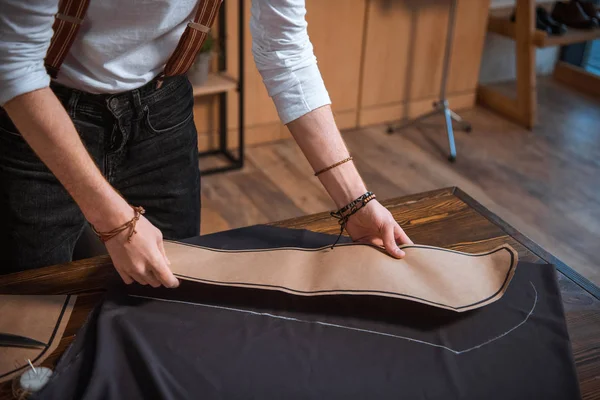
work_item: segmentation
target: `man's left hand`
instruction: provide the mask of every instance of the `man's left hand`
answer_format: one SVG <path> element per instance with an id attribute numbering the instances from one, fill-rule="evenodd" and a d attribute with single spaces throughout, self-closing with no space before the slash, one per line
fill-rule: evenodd
<path id="1" fill-rule="evenodd" d="M 396 258 L 401 258 L 405 256 L 405 252 L 397 246 L 400 244 L 414 244 L 394 219 L 390 212 L 376 200 L 372 200 L 356 213 L 350 217 L 346 225 L 346 230 L 354 241 L 372 244 L 381 247 L 385 247 L 386 251 L 392 256 Z"/>

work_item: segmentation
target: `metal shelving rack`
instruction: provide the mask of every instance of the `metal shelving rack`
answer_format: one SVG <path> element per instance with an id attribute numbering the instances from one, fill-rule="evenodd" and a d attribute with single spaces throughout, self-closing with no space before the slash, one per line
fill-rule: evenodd
<path id="1" fill-rule="evenodd" d="M 226 9 L 228 2 L 224 1 L 220 8 L 218 37 L 223 43 L 222 53 L 219 59 L 218 72 L 210 74 L 206 83 L 201 86 L 194 87 L 194 97 L 219 94 L 219 149 L 199 152 L 199 158 L 211 156 L 222 156 L 228 160 L 229 165 L 209 169 L 200 171 L 202 176 L 239 169 L 244 166 L 244 26 L 244 0 L 239 0 L 238 27 L 238 80 L 229 76 L 224 72 L 227 68 L 226 29 Z M 228 149 L 227 108 L 228 94 L 235 89 L 238 93 L 238 153 L 237 157 Z"/>

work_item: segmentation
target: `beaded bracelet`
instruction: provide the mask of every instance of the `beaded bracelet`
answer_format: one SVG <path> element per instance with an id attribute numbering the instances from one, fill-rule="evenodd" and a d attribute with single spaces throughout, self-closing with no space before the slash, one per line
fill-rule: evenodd
<path id="1" fill-rule="evenodd" d="M 331 216 L 337 219 L 340 226 L 340 233 L 331 248 L 333 248 L 339 241 L 342 235 L 348 221 L 349 217 L 353 215 L 357 212 L 372 200 L 376 199 L 376 195 L 372 192 L 369 191 L 362 195 L 345 206 L 334 212 L 329 213 Z"/>

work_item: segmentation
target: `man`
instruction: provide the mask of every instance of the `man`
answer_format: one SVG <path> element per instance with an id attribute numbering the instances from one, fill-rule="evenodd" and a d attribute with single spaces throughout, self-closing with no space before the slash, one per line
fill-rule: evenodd
<path id="1" fill-rule="evenodd" d="M 196 133 L 192 116 L 193 97 L 190 84 L 184 76 L 169 77 L 160 86 L 156 78 L 173 52 L 187 23 L 191 20 L 198 0 L 161 1 L 91 0 L 84 21 L 56 79 L 51 82 L 44 66 L 58 0 L 0 0 L 2 11 L 0 18 L 0 104 L 4 110 L 0 116 L 0 214 L 3 220 L 0 239 L 3 247 L 0 271 L 6 272 L 66 262 L 71 259 L 74 246 L 87 220 L 103 237 L 115 267 L 126 284 L 136 281 L 143 285 L 176 287 L 178 282 L 171 272 L 162 244 L 162 238 L 179 239 L 199 234 L 200 204 Z M 348 152 L 335 124 L 328 95 L 319 72 L 307 32 L 304 0 L 253 0 L 251 26 L 255 61 L 282 120 L 287 126 L 315 171 L 328 169 L 318 177 L 339 209 L 368 192 L 352 162 L 339 162 L 348 159 Z M 347 230 L 353 239 L 384 246 L 393 257 L 404 256 L 396 243 L 412 243 L 386 209 L 373 199 L 348 219 Z M 141 205 L 146 211 L 145 217 L 134 208 Z"/>

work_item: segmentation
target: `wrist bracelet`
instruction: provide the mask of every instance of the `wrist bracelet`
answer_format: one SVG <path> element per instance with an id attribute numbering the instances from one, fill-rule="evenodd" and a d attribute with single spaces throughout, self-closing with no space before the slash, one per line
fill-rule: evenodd
<path id="1" fill-rule="evenodd" d="M 327 167 L 318 171 L 313 175 L 316 176 L 317 176 L 321 174 L 339 166 L 349 161 L 352 161 L 354 157 L 350 156 L 346 158 Z"/>
<path id="2" fill-rule="evenodd" d="M 330 213 L 331 216 L 337 219 L 340 226 L 340 232 L 337 239 L 334 243 L 331 248 L 333 248 L 339 241 L 342 235 L 348 221 L 349 217 L 353 215 L 357 212 L 372 200 L 376 199 L 376 195 L 372 192 L 369 191 L 367 192 L 338 210 Z"/>
<path id="3" fill-rule="evenodd" d="M 142 214 L 146 213 L 143 207 L 131 206 L 134 211 L 134 216 L 131 220 L 116 228 L 108 232 L 98 232 L 92 224 L 92 229 L 104 244 L 109 240 L 115 237 L 122 232 L 129 229 L 129 232 L 127 238 L 127 242 L 130 243 L 133 235 L 137 233 L 135 229 L 137 222 Z"/>
<path id="4" fill-rule="evenodd" d="M 340 219 L 350 210 L 354 207 L 357 206 L 360 208 L 373 199 L 376 198 L 375 194 L 369 191 L 367 192 L 338 210 L 330 214 L 336 218 Z M 353 213 L 357 211 L 356 209 Z"/>

